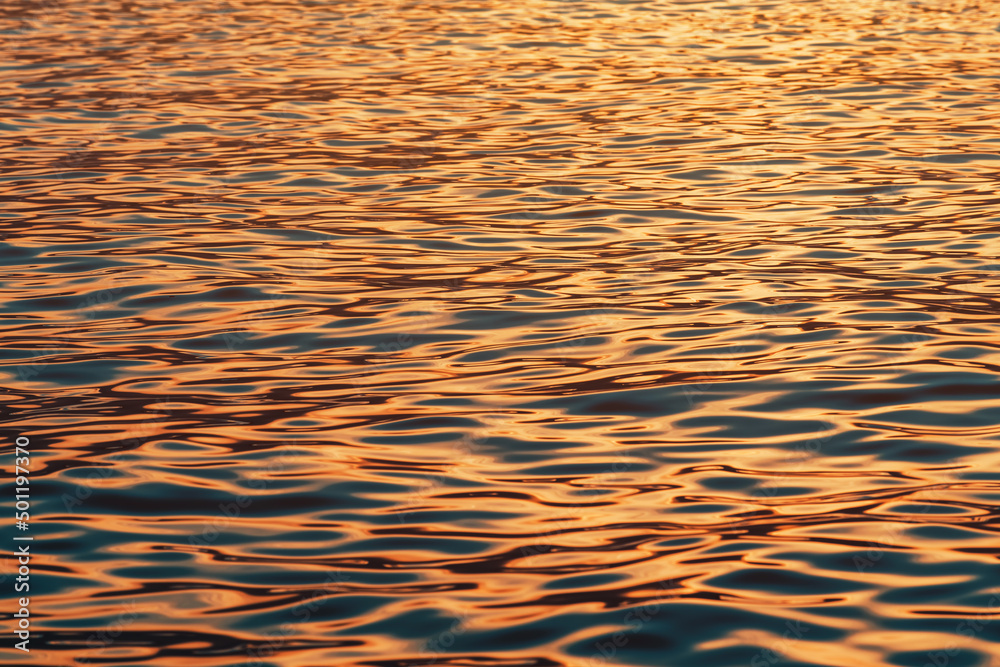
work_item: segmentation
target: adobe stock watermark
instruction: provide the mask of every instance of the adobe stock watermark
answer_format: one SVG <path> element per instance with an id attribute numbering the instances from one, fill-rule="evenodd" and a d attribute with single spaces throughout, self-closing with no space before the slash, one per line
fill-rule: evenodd
<path id="1" fill-rule="evenodd" d="M 463 612 L 456 616 L 449 628 L 437 633 L 423 642 L 418 652 L 421 658 L 420 667 L 427 667 L 436 664 L 441 657 L 447 654 L 458 638 L 467 632 L 472 618 L 469 614 Z"/>
<path id="2" fill-rule="evenodd" d="M 885 525 L 880 536 L 868 542 L 864 551 L 853 555 L 853 563 L 857 572 L 863 574 L 876 572 L 881 562 L 890 551 L 908 548 L 903 545 L 902 532 L 915 525 L 922 525 L 920 519 L 928 516 L 935 517 L 940 515 L 930 513 L 934 507 L 933 502 L 940 497 L 941 492 L 947 489 L 947 485 L 936 485 L 917 490 L 921 495 L 921 506 L 909 512 L 898 521 Z M 957 638 L 939 648 L 927 651 L 922 667 L 948 667 L 961 652 L 963 647 L 960 638 L 974 640 L 980 637 L 1000 616 L 1000 590 L 990 591 L 990 598 L 983 608 L 968 615 L 957 622 L 953 633 Z"/>
<path id="3" fill-rule="evenodd" d="M 346 23 L 336 36 L 342 38 L 351 46 L 363 45 L 374 39 L 378 38 L 394 25 L 395 21 L 401 17 L 400 12 L 404 5 L 403 0 L 388 0 L 379 5 L 374 3 L 366 6 L 367 11 L 359 13 L 345 15 Z M 401 56 L 393 54 L 397 58 Z"/>
<path id="4" fill-rule="evenodd" d="M 979 612 L 959 621 L 954 630 L 954 634 L 967 639 L 976 639 L 995 621 L 1000 613 L 1000 593 L 993 593 L 984 611 Z M 940 649 L 933 650 L 926 653 L 926 661 L 921 667 L 949 667 L 953 659 L 961 652 L 962 647 L 956 639 Z M 999 664 L 995 660 L 991 665 Z M 968 664 L 964 660 L 962 664 Z"/>
<path id="5" fill-rule="evenodd" d="M 381 366 L 399 358 L 404 353 L 416 347 L 419 343 L 417 336 L 435 330 L 441 323 L 443 314 L 428 307 L 421 307 L 420 309 L 407 313 L 405 321 L 407 330 L 394 332 L 379 336 L 378 341 L 365 353 L 359 356 L 355 369 L 350 373 L 349 378 L 355 392 L 359 394 L 364 393 L 366 389 L 376 386 Z M 445 282 L 446 286 L 458 282 L 450 280 Z"/>
<path id="6" fill-rule="evenodd" d="M 14 441 L 13 455 L 14 463 L 14 517 L 16 526 L 21 532 L 13 537 L 12 551 L 17 560 L 16 576 L 13 588 L 15 593 L 24 596 L 17 598 L 15 605 L 16 611 L 12 615 L 15 620 L 14 636 L 21 641 L 13 643 L 15 648 L 26 653 L 30 653 L 31 627 L 31 566 L 32 556 L 36 554 L 32 549 L 34 537 L 29 533 L 31 518 L 31 472 L 34 468 L 31 461 L 32 451 L 30 438 L 23 436 L 17 436 Z"/>
<path id="7" fill-rule="evenodd" d="M 308 122 L 298 112 L 300 107 L 288 102 L 276 102 L 257 111 L 257 118 L 263 120 L 250 133 L 239 137 L 235 149 L 231 149 L 233 154 L 221 168 L 207 175 L 207 182 L 202 192 L 207 201 L 220 202 L 238 194 L 244 178 L 252 174 L 254 161 L 265 161 L 267 148 L 280 143 L 283 138 L 292 135 Z"/>
<path id="8" fill-rule="evenodd" d="M 103 655 L 111 651 L 119 637 L 140 618 L 137 605 L 136 599 L 132 598 L 122 605 L 115 618 L 106 626 L 91 633 L 86 640 L 85 649 L 90 652 L 86 655 L 75 657 L 76 661 L 84 664 L 104 662 Z"/>
<path id="9" fill-rule="evenodd" d="M 696 368 L 694 381 L 684 383 L 680 388 L 689 409 L 693 409 L 712 394 L 715 385 L 738 377 L 743 372 L 741 364 L 743 356 L 755 353 L 755 346 L 762 341 L 767 327 L 794 311 L 796 307 L 793 303 L 778 301 L 763 306 L 759 313 L 754 314 L 751 319 L 744 324 L 739 340 L 724 348 L 713 359 L 702 362 Z M 770 298 L 781 298 L 775 295 Z"/>
<path id="10" fill-rule="evenodd" d="M 239 520 L 252 505 L 257 496 L 246 494 L 241 494 L 229 500 L 220 502 L 216 506 L 217 512 L 212 518 L 202 522 L 200 531 L 188 536 L 188 543 L 195 547 L 206 547 L 217 541 L 223 533 Z M 270 459 L 267 466 L 263 471 L 266 475 L 272 476 L 285 471 L 290 462 L 297 458 L 296 454 L 290 452 L 283 448 L 279 448 L 277 456 Z M 265 491 L 270 483 L 268 477 L 249 477 L 246 481 L 246 486 L 255 491 Z"/>
<path id="11" fill-rule="evenodd" d="M 28 382 L 42 379 L 44 373 L 53 363 L 52 357 L 56 357 L 60 352 L 66 352 L 69 346 L 65 344 L 61 345 L 55 342 L 45 342 L 39 347 L 31 347 L 30 360 L 19 363 L 15 368 L 15 376 L 19 382 Z"/>
<path id="12" fill-rule="evenodd" d="M 940 499 L 943 492 L 949 488 L 947 484 L 937 484 L 913 490 L 921 496 L 919 500 L 910 498 L 913 503 L 920 503 L 920 507 L 913 509 L 882 528 L 882 532 L 877 538 L 869 540 L 864 551 L 857 552 L 851 558 L 858 574 L 876 573 L 885 556 L 891 551 L 908 549 L 902 538 L 904 531 L 916 525 L 922 525 L 924 518 L 941 517 L 937 514 L 930 514 L 934 508 L 934 501 Z M 1000 591 L 994 588 L 987 603 L 977 611 L 972 611 L 958 621 L 952 633 L 956 638 L 939 648 L 926 651 L 924 661 L 920 667 L 948 667 L 963 649 L 962 639 L 975 640 L 991 627 L 1000 615 Z M 968 664 L 964 658 L 961 664 Z"/>
<path id="13" fill-rule="evenodd" d="M 587 509 L 587 504 L 574 496 L 575 502 L 568 506 L 563 506 L 568 515 L 564 518 L 549 519 L 545 523 L 548 530 L 535 532 L 533 545 L 519 547 L 520 557 L 525 558 L 551 553 L 559 548 L 558 537 L 563 534 L 581 530 L 581 525 L 578 519 Z M 632 449 L 616 449 L 614 457 L 607 470 L 595 475 L 587 481 L 587 485 L 589 489 L 607 488 L 613 485 L 614 481 L 627 473 L 632 467 L 635 456 Z"/>
<path id="14" fill-rule="evenodd" d="M 734 175 L 738 180 L 731 184 L 738 189 L 732 194 L 750 194 L 765 183 L 775 179 L 806 178 L 824 164 L 805 149 L 808 139 L 818 130 L 813 126 L 823 124 L 822 117 L 817 114 L 828 106 L 819 95 L 810 95 L 788 108 L 781 107 L 764 110 L 754 109 L 745 109 L 735 118 L 731 135 L 734 147 L 719 165 L 721 169 Z M 753 127 L 752 131 L 745 129 L 749 125 Z"/>
<path id="15" fill-rule="evenodd" d="M 274 631 L 262 634 L 262 639 L 247 646 L 247 660 L 233 667 L 260 667 L 273 657 L 290 643 L 291 639 L 298 634 L 297 626 L 308 623 L 314 615 L 321 610 L 327 599 L 336 594 L 345 590 L 346 582 L 350 580 L 350 576 L 342 570 L 335 569 L 328 572 L 323 583 L 291 607 L 290 612 L 295 621 L 283 623 Z"/>
<path id="16" fill-rule="evenodd" d="M 489 415 L 485 415 L 481 417 L 483 423 L 481 427 L 465 432 L 461 438 L 452 445 L 447 460 L 448 467 L 475 465 L 484 458 L 476 455 L 477 449 L 489 440 L 494 429 L 502 423 L 499 419 Z M 446 488 L 451 477 L 445 473 L 421 477 L 427 480 L 427 484 L 414 490 L 408 494 L 405 501 L 397 513 L 398 522 L 404 523 L 409 520 L 414 512 L 425 507 L 428 500 L 432 498 L 434 493 L 441 489 Z"/>
<path id="17" fill-rule="evenodd" d="M 50 165 L 54 171 L 53 177 L 65 180 L 74 172 L 100 165 L 101 151 L 98 144 L 125 138 L 125 133 L 130 129 L 130 120 L 140 120 L 135 116 L 141 116 L 141 110 L 148 101 L 148 81 L 151 77 L 150 71 L 147 65 L 143 64 L 141 71 L 132 77 L 130 88 L 110 93 L 107 103 L 116 117 L 93 125 L 83 136 L 68 146 L 65 154 Z"/>
<path id="18" fill-rule="evenodd" d="M 98 466 L 81 479 L 73 478 L 73 489 L 61 494 L 61 500 L 64 510 L 70 513 L 77 512 L 103 483 L 114 476 L 118 463 L 124 463 L 126 454 L 134 450 L 162 433 L 163 427 L 174 419 L 174 412 L 169 406 L 174 399 L 169 396 L 151 397 L 146 407 L 156 405 L 151 414 L 143 416 L 129 424 L 128 428 L 121 433 L 118 440 L 116 451 L 101 458 L 102 465 Z"/>
<path id="19" fill-rule="evenodd" d="M 784 660 L 784 657 L 792 646 L 803 640 L 810 627 L 799 620 L 787 620 L 785 624 L 786 630 L 782 633 L 781 638 L 772 642 L 751 658 L 750 667 L 770 667 Z"/>
<path id="20" fill-rule="evenodd" d="M 653 599 L 631 607 L 623 614 L 622 622 L 625 628 L 615 632 L 607 639 L 595 641 L 593 645 L 594 649 L 587 662 L 587 667 L 604 667 L 610 664 L 614 664 L 620 652 L 628 646 L 632 638 L 639 634 L 647 625 L 662 614 L 668 601 L 674 599 L 678 596 L 678 589 L 675 580 L 662 580 L 657 582 L 657 593 Z"/>
<path id="21" fill-rule="evenodd" d="M 24 14 L 16 17 L 11 14 L 9 20 L 17 20 L 19 24 L 16 30 L 6 31 L 0 36 L 5 53 L 9 56 L 14 55 L 21 49 L 36 47 L 38 34 L 46 30 L 58 28 L 65 23 L 62 12 L 64 8 L 62 4 L 56 0 L 39 0 L 29 5 L 29 11 Z"/>
<path id="22" fill-rule="evenodd" d="M 45 382 L 47 372 L 55 368 L 65 360 L 61 355 L 68 357 L 79 347 L 74 334 L 63 334 L 37 345 L 33 343 L 26 360 L 18 362 L 14 367 L 14 374 L 19 382 Z M 117 272 L 102 278 L 94 283 L 72 312 L 71 324 L 75 322 L 93 322 L 101 319 L 101 315 L 111 309 L 121 297 L 125 286 L 131 283 L 126 274 Z"/>
<path id="23" fill-rule="evenodd" d="M 454 95 L 439 106 L 429 111 L 419 126 L 413 126 L 413 131 L 422 131 L 422 136 L 413 143 L 403 148 L 404 152 L 397 158 L 396 166 L 397 170 L 392 179 L 397 187 L 405 185 L 424 168 L 432 165 L 435 159 L 444 159 L 448 148 L 444 138 L 457 136 L 473 128 L 482 129 L 483 123 L 490 124 L 489 115 L 491 111 L 502 106 L 502 100 L 498 93 L 499 85 L 490 78 L 492 71 L 487 71 L 476 80 L 460 84 L 461 94 Z"/>
<path id="24" fill-rule="evenodd" d="M 245 347 L 258 336 L 268 332 L 267 323 L 279 319 L 281 310 L 293 306 L 295 302 L 292 295 L 282 292 L 269 292 L 262 298 L 253 302 L 255 308 L 241 314 L 238 320 L 222 332 L 221 337 L 229 352 L 235 352 Z M 315 243 L 301 247 L 300 253 L 291 264 L 289 268 L 297 272 L 307 273 L 320 271 L 329 260 L 330 249 L 325 242 L 318 240 Z"/>
<path id="25" fill-rule="evenodd" d="M 823 446 L 830 441 L 837 432 L 836 425 L 831 422 L 818 422 L 819 427 L 809 439 L 796 441 L 791 451 L 787 452 L 784 459 L 784 465 L 777 474 L 768 475 L 765 481 L 756 486 L 748 499 L 744 511 L 751 511 L 757 507 L 758 501 L 767 500 L 776 495 L 784 483 L 791 479 L 798 477 L 798 473 L 807 468 L 809 463 L 817 458 Z"/>

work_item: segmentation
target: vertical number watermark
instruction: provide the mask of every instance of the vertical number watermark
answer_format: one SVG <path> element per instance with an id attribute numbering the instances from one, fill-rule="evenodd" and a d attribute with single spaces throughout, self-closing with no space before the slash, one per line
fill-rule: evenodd
<path id="1" fill-rule="evenodd" d="M 13 536 L 14 542 L 30 542 L 34 538 L 26 533 L 29 531 L 30 509 L 29 477 L 30 473 L 30 439 L 22 436 L 15 439 L 15 514 L 16 528 L 23 533 Z M 14 616 L 16 620 L 15 636 L 22 641 L 14 643 L 15 648 L 29 653 L 30 629 L 30 599 L 25 596 L 17 599 L 17 610 Z M 15 544 L 12 550 L 17 558 L 18 568 L 14 583 L 14 593 L 28 593 L 30 589 L 30 543 L 28 544 Z"/>

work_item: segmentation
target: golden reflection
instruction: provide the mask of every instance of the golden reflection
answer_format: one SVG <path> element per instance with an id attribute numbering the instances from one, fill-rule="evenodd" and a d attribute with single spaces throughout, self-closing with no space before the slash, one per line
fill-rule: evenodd
<path id="1" fill-rule="evenodd" d="M 1 398 L 7 430 L 32 437 L 32 656 L 7 647 L 0 664 L 262 665 L 592 667 L 603 665 L 984 665 L 997 658 L 994 535 L 1000 487 L 997 318 L 998 260 L 996 81 L 1000 4 L 994 0 L 825 0 L 798 2 L 531 0 L 521 3 L 260 1 L 60 3 L 15 0 L 0 17 L 6 114 L 0 123 L 5 267 Z"/>

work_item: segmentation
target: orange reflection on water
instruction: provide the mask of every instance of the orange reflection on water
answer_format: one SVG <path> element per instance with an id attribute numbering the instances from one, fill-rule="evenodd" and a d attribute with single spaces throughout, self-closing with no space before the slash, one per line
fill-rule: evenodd
<path id="1" fill-rule="evenodd" d="M 227 0 L 196 4 L 143 1 L 58 5 L 16 1 L 3 14 L 5 115 L 0 127 L 3 188 L 4 334 L 0 359 L 5 427 L 32 439 L 33 661 L 38 664 L 462 666 L 867 665 L 982 664 L 997 658 L 994 523 L 1000 490 L 997 324 L 996 65 L 1000 3 L 878 0 L 797 2 L 428 2 L 332 3 Z M 21 666 L 26 657 L 7 650 L 0 663 Z"/>

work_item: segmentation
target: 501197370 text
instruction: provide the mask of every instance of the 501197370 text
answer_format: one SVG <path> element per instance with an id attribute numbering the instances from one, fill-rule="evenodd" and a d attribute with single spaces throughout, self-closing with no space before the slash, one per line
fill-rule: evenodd
<path id="1" fill-rule="evenodd" d="M 30 440 L 26 437 L 18 437 L 15 441 L 15 472 L 16 476 L 15 501 L 15 519 L 17 529 L 26 533 L 29 529 L 30 509 L 29 479 L 30 469 Z M 17 574 L 14 584 L 14 593 L 28 593 L 30 589 L 30 563 L 31 557 L 30 548 L 33 537 L 26 534 L 14 535 L 15 547 L 14 552 L 17 558 Z M 14 615 L 16 624 L 15 635 L 20 641 L 15 644 L 15 648 L 29 653 L 30 629 L 30 598 L 26 596 L 17 599 L 17 610 Z"/>

